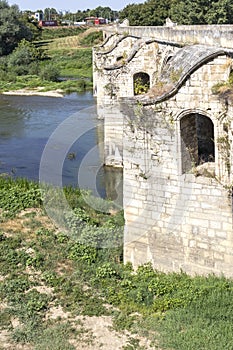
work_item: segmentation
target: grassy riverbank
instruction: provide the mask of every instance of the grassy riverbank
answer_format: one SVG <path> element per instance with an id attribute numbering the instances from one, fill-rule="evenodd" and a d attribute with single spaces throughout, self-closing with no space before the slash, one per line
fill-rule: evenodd
<path id="1" fill-rule="evenodd" d="M 118 239 L 122 233 L 123 223 L 122 213 L 112 214 L 105 214 L 88 206 L 80 190 L 69 188 L 65 189 L 66 197 L 75 216 L 67 216 L 67 223 L 70 228 L 69 235 L 51 221 L 43 209 L 43 194 L 36 183 L 25 180 L 15 180 L 0 178 L 0 206 L 1 210 L 0 237 L 0 297 L 2 301 L 0 305 L 0 318 L 1 326 L 0 339 L 1 349 L 19 348 L 20 343 L 25 350 L 31 349 L 42 350 L 78 349 L 81 345 L 84 349 L 100 348 L 105 350 L 122 349 L 128 350 L 132 349 L 193 350 L 199 349 L 212 350 L 231 350 L 233 345 L 233 281 L 222 277 L 190 277 L 183 273 L 166 274 L 152 270 L 150 265 L 141 266 L 135 274 L 129 264 L 122 265 L 122 246 L 101 248 L 98 242 L 114 239 L 116 232 Z M 57 191 L 51 191 L 51 201 L 53 202 Z M 78 242 L 77 235 L 82 238 Z"/>
<path id="2" fill-rule="evenodd" d="M 0 92 L 4 92 L 13 90 L 25 89 L 37 91 L 38 86 L 42 92 L 54 90 L 60 90 L 65 93 L 78 92 L 84 91 L 92 88 L 92 46 L 100 42 L 102 38 L 102 32 L 91 28 L 87 30 L 81 30 L 78 35 L 67 36 L 58 38 L 53 34 L 55 38 L 34 43 L 37 51 L 31 46 L 30 49 L 36 57 L 29 64 L 20 66 L 20 59 L 17 67 L 13 63 L 17 62 L 18 56 L 24 56 L 24 53 L 15 52 L 8 57 L 2 57 L 0 61 Z M 29 49 L 25 46 L 26 50 Z"/>

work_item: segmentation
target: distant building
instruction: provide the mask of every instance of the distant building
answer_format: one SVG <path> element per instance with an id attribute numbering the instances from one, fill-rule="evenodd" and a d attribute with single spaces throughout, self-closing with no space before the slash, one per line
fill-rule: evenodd
<path id="1" fill-rule="evenodd" d="M 38 22 L 43 20 L 44 17 L 43 12 L 36 12 L 33 16 Z"/>

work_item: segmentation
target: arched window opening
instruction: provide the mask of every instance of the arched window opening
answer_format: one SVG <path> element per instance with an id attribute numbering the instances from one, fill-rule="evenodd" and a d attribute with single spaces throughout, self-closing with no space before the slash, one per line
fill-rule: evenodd
<path id="1" fill-rule="evenodd" d="M 134 90 L 134 95 L 144 94 L 145 93 L 149 90 L 150 86 L 150 76 L 146 73 L 140 72 L 135 74 L 134 74 L 133 78 Z"/>
<path id="2" fill-rule="evenodd" d="M 181 119 L 180 123 L 181 137 L 181 145 L 182 167 L 182 173 L 190 172 L 193 168 L 206 163 L 210 163 L 215 161 L 214 131 L 214 127 L 213 123 L 210 118 L 203 115 L 197 113 L 193 113 L 185 116 Z"/>

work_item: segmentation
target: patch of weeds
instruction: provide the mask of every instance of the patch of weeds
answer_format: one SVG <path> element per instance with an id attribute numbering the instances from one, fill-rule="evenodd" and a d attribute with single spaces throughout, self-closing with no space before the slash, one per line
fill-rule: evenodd
<path id="1" fill-rule="evenodd" d="M 58 350 L 71 350 L 75 349 L 75 347 L 69 343 L 69 338 L 70 339 L 74 337 L 75 338 L 77 334 L 77 331 L 75 327 L 69 322 L 59 323 L 51 322 L 49 323 L 48 323 L 46 328 L 43 329 L 43 331 L 35 341 L 35 350 L 51 350 L 49 349 Z"/>
<path id="2" fill-rule="evenodd" d="M 73 275 L 69 280 L 63 278 L 61 283 L 57 283 L 56 279 L 51 282 L 55 284 L 54 290 L 60 302 L 61 306 L 67 310 L 76 314 L 80 314 L 88 316 L 92 316 L 109 315 L 108 311 L 104 305 L 104 299 L 100 298 L 98 294 L 95 290 L 87 288 L 84 290 L 82 281 L 75 279 Z"/>
<path id="3" fill-rule="evenodd" d="M 42 275 L 41 277 L 42 281 L 46 283 L 46 285 L 47 285 L 51 287 L 59 287 L 63 283 L 65 278 L 57 275 L 54 271 L 45 271 Z"/>
<path id="4" fill-rule="evenodd" d="M 179 80 L 182 74 L 182 68 L 177 69 L 179 70 L 172 69 L 174 70 L 171 70 L 170 74 L 170 78 L 173 83 L 177 83 Z"/>
<path id="5" fill-rule="evenodd" d="M 26 261 L 26 265 L 32 267 L 36 269 L 43 270 L 43 269 L 45 265 L 45 255 L 39 251 L 34 251 L 36 252 L 32 255 L 33 256 L 29 255 Z"/>
<path id="6" fill-rule="evenodd" d="M 94 339 L 96 338 L 93 334 L 91 330 L 86 328 L 82 326 L 76 330 L 76 342 L 80 344 L 80 341 L 83 345 L 85 344 L 90 345 L 94 345 Z M 77 326 L 77 321 L 76 324 Z"/>
<path id="7" fill-rule="evenodd" d="M 11 320 L 12 316 L 11 309 L 7 307 L 6 307 L 0 310 L 0 327 L 7 329 L 8 328 L 11 326 Z"/>
<path id="8" fill-rule="evenodd" d="M 22 301 L 24 301 L 25 308 L 27 312 L 28 315 L 32 315 L 36 313 L 45 312 L 48 308 L 48 304 L 50 300 L 51 302 L 51 296 L 48 295 L 44 293 L 40 293 L 35 289 L 31 289 L 30 291 L 26 293 Z"/>
<path id="9" fill-rule="evenodd" d="M 15 329 L 13 333 L 13 339 L 17 342 L 25 344 L 26 343 L 30 343 L 34 345 L 33 349 L 38 350 L 70 350 L 77 349 L 68 341 L 73 340 L 79 344 L 84 343 L 92 344 L 92 338 L 90 332 L 81 325 L 80 322 L 73 323 L 69 322 L 47 321 L 39 324 L 36 319 L 29 321 L 22 326 Z"/>
<path id="10" fill-rule="evenodd" d="M 53 230 L 50 230 L 44 227 L 39 228 L 41 229 L 36 230 L 36 232 L 35 232 L 38 237 L 44 237 L 42 236 L 46 237 L 50 237 L 53 236 Z"/>
<path id="11" fill-rule="evenodd" d="M 29 221 L 25 221 L 24 223 L 24 227 L 27 227 L 31 229 L 32 230 L 36 229 L 37 228 L 42 226 L 40 225 L 42 225 L 40 221 L 34 218 L 31 218 Z"/>
<path id="12" fill-rule="evenodd" d="M 128 342 L 122 349 L 125 350 L 146 350 L 146 347 L 142 346 L 140 346 L 140 340 L 135 338 L 134 338 L 131 337 Z"/>
<path id="13" fill-rule="evenodd" d="M 162 313 L 151 313 L 147 312 L 138 317 L 137 322 L 135 322 L 131 328 L 132 333 L 134 333 L 146 338 L 149 338 L 153 341 L 157 340 L 157 335 L 156 330 L 158 327 L 158 322 L 163 318 L 164 314 Z"/>
<path id="14" fill-rule="evenodd" d="M 96 248 L 84 245 L 85 244 L 75 243 L 71 243 L 70 246 L 69 253 L 68 257 L 73 260 L 77 261 L 84 262 L 90 265 L 90 264 L 95 263 L 95 262 L 97 258 L 97 252 Z"/>
<path id="15" fill-rule="evenodd" d="M 113 326 L 116 331 L 122 331 L 126 329 L 130 331 L 138 320 L 139 319 L 139 315 L 135 314 L 129 314 L 128 311 L 124 310 L 126 311 L 120 311 L 115 314 L 113 318 Z"/>
<path id="16" fill-rule="evenodd" d="M 18 213 L 23 210 L 27 208 L 40 207 L 42 203 L 41 192 L 38 184 L 34 182 L 29 181 L 25 179 L 18 179 L 14 180 L 10 178 L 6 178 L 0 177 L 0 185 L 1 189 L 0 194 L 0 207 L 3 211 L 3 215 L 8 218 L 13 217 Z"/>
<path id="17" fill-rule="evenodd" d="M 0 245 L 0 270 L 2 275 L 6 275 L 10 273 L 12 273 L 12 271 L 18 272 L 22 272 L 27 264 L 27 259 L 31 258 L 28 254 L 23 251 L 17 250 L 8 246 L 5 244 L 3 245 Z"/>
<path id="18" fill-rule="evenodd" d="M 55 287 L 55 293 L 56 293 L 62 307 L 63 307 L 68 311 L 72 311 L 77 310 L 75 311 L 80 311 L 82 305 L 85 301 L 84 293 L 82 288 L 79 284 L 74 281 L 67 279 L 69 280 L 65 280 L 63 284 Z"/>
<path id="19" fill-rule="evenodd" d="M 12 338 L 15 342 L 23 344 L 29 343 L 33 343 L 36 339 L 38 339 L 43 330 L 42 322 L 41 318 L 35 317 L 28 319 L 24 324 L 14 329 L 11 335 Z"/>
<path id="20" fill-rule="evenodd" d="M 96 316 L 109 315 L 109 312 L 103 304 L 104 304 L 104 301 L 97 296 L 92 296 L 94 297 L 89 296 L 89 299 L 87 295 L 86 300 L 87 301 L 83 304 L 82 313 L 83 315 L 90 316 Z"/>
<path id="21" fill-rule="evenodd" d="M 24 214 L 23 214 L 22 218 L 35 218 L 37 216 L 37 212 L 35 211 L 30 211 L 32 212 L 28 212 Z"/>
<path id="22" fill-rule="evenodd" d="M 21 299 L 24 294 L 33 284 L 29 279 L 27 275 L 18 275 L 20 276 L 14 275 L 10 275 L 1 283 L 0 288 L 0 295 L 3 300 L 6 300 L 11 303 L 16 303 Z"/>
<path id="23" fill-rule="evenodd" d="M 14 237 L 7 237 L 5 234 L 1 233 L 0 246 L 0 270 L 2 275 L 6 275 L 13 272 L 14 271 L 22 271 L 26 264 L 26 260 L 28 256 L 26 253 L 20 250 L 21 246 L 22 238 L 17 235 Z"/>

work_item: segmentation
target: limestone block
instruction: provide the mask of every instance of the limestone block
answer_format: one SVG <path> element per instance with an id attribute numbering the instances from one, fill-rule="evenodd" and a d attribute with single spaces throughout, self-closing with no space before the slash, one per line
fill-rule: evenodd
<path id="1" fill-rule="evenodd" d="M 222 229 L 222 222 L 220 221 L 215 221 L 213 217 L 213 220 L 210 221 L 210 228 L 215 229 L 220 229 L 218 230 Z"/>

